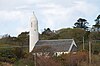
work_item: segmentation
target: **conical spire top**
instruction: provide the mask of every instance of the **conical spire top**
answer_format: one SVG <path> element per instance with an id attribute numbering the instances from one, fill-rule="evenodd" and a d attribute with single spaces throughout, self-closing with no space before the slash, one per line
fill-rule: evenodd
<path id="1" fill-rule="evenodd" d="M 33 10 L 32 19 L 32 20 L 36 20 L 37 22 L 37 19 Z"/>

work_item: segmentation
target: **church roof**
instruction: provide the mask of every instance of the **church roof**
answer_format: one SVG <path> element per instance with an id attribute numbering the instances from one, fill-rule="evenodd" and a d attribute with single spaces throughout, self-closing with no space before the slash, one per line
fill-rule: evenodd
<path id="1" fill-rule="evenodd" d="M 72 39 L 61 39 L 57 40 L 39 40 L 36 44 L 33 50 L 33 52 L 62 52 L 69 51 L 69 50 L 74 40 Z M 76 46 L 76 44 L 73 44 L 74 45 Z"/>

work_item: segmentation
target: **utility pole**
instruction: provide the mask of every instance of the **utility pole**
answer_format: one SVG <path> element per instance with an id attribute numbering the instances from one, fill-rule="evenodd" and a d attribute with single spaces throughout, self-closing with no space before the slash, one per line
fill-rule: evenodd
<path id="1" fill-rule="evenodd" d="M 89 66 L 91 66 L 92 59 L 91 56 L 92 58 L 91 47 L 91 39 L 89 42 Z"/>
<path id="2" fill-rule="evenodd" d="M 92 43 L 92 38 L 90 33 L 89 38 L 89 66 L 91 66 L 92 60 L 92 53 L 91 49 Z M 90 31 L 91 33 L 91 30 Z"/>
<path id="3" fill-rule="evenodd" d="M 83 50 L 85 50 L 84 41 L 84 35 L 83 38 Z"/>
<path id="4" fill-rule="evenodd" d="M 36 66 L 37 62 L 35 61 L 37 61 L 36 57 L 36 53 L 33 53 L 34 62 L 34 66 Z"/>

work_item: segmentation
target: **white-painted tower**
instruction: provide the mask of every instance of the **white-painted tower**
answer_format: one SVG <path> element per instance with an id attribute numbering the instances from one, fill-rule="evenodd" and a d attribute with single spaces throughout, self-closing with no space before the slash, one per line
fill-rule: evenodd
<path id="1" fill-rule="evenodd" d="M 38 40 L 39 40 L 38 35 L 38 22 L 36 17 L 34 13 L 33 14 L 31 18 L 31 22 L 30 33 L 30 37 L 29 42 L 30 40 L 29 45 L 29 51 L 30 53 L 33 49 Z"/>

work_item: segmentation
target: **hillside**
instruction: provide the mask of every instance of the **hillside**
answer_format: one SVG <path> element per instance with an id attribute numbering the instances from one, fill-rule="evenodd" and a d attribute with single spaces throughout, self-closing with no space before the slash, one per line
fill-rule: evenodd
<path id="1" fill-rule="evenodd" d="M 97 66 L 98 66 L 98 62 L 100 62 L 100 54 L 99 56 L 100 52 L 100 32 L 91 32 L 87 31 L 77 28 L 66 28 L 60 29 L 56 31 L 53 31 L 47 28 L 48 29 L 46 29 L 40 34 L 38 35 L 40 36 L 39 39 L 41 40 L 45 40 L 62 39 L 72 39 L 72 37 L 75 41 L 78 47 L 78 50 L 76 55 L 71 54 L 67 54 L 66 56 L 66 54 L 59 57 L 50 57 L 50 59 L 42 57 L 38 57 L 37 60 L 38 61 L 37 66 L 41 66 L 42 63 L 48 65 L 53 64 L 51 65 L 54 66 L 52 65 L 66 66 L 70 66 L 70 64 L 73 64 L 75 66 L 88 66 L 88 44 L 90 40 L 92 43 L 92 64 L 91 66 L 95 64 Z M 29 32 L 22 32 L 22 33 L 17 36 L 19 37 L 12 37 L 9 35 L 7 35 L 1 38 L 0 41 L 0 62 L 1 66 L 3 63 L 4 65 L 6 64 L 1 62 L 7 62 L 7 66 L 9 66 L 9 64 L 13 64 L 11 65 L 15 66 L 19 65 L 20 66 L 30 65 L 28 66 L 34 66 L 34 62 L 35 63 L 33 59 L 35 59 L 32 57 L 34 56 L 29 53 L 28 53 L 29 37 Z M 85 50 L 83 50 L 83 36 L 84 38 Z M 76 60 L 78 61 L 73 63 L 74 60 L 76 61 L 75 59 L 78 59 Z M 48 62 L 46 61 L 50 61 L 50 64 Z M 70 59 L 73 60 L 73 61 L 70 61 Z M 90 39 L 91 37 L 91 41 Z"/>

